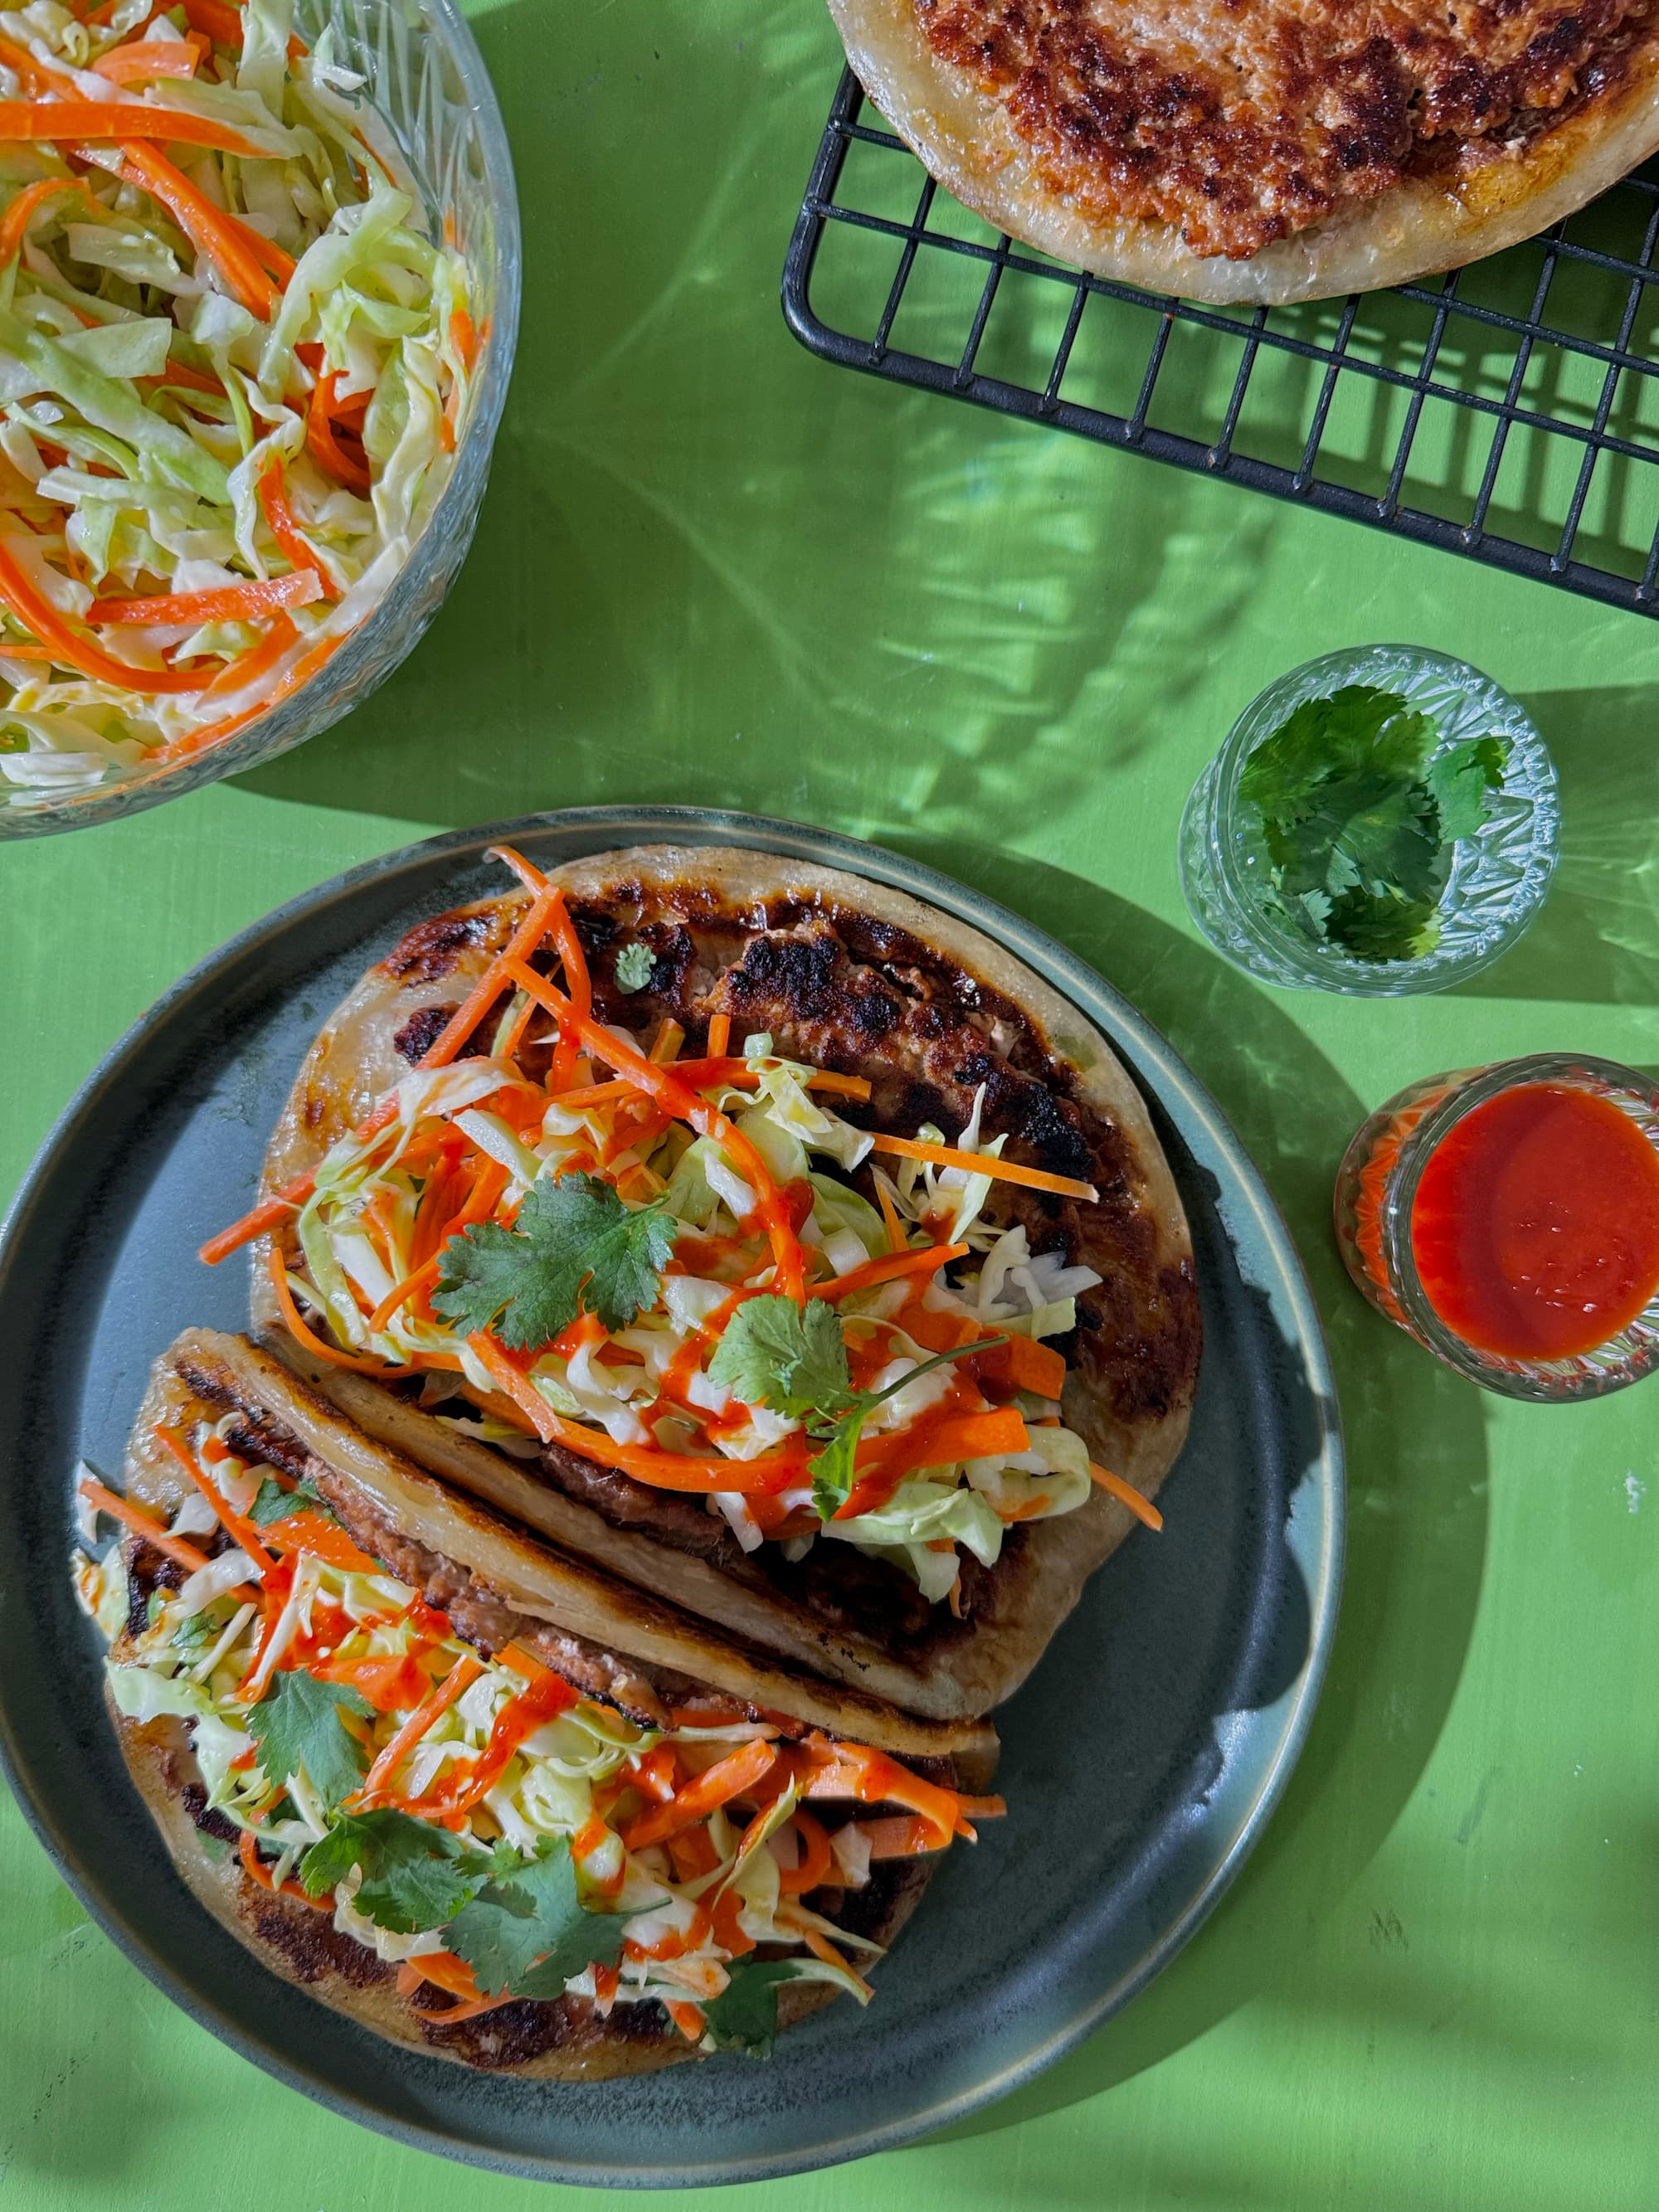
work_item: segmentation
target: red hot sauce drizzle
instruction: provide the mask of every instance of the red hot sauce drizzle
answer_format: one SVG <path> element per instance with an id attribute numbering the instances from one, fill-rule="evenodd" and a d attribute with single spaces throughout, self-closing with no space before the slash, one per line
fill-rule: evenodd
<path id="1" fill-rule="evenodd" d="M 1518 1359 L 1557 1359 L 1587 1352 L 1616 1336 L 1640 1314 L 1659 1287 L 1659 1153 L 1634 1121 L 1609 1100 L 1582 1089 L 1546 1083 L 1520 1085 L 1477 1107 L 1457 1123 L 1431 1155 L 1419 1183 L 1411 1222 L 1413 1255 L 1422 1288 L 1443 1323 L 1478 1350 Z"/>

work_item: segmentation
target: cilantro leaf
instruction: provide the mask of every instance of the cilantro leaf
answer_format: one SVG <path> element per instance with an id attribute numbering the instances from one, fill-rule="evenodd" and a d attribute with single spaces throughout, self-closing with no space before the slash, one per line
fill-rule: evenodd
<path id="1" fill-rule="evenodd" d="M 642 990 L 651 981 L 655 967 L 655 957 L 649 947 L 636 940 L 624 946 L 616 960 L 614 973 L 617 988 L 625 994 L 631 994 Z"/>
<path id="2" fill-rule="evenodd" d="M 1434 756 L 1437 732 L 1431 717 L 1408 708 L 1401 696 L 1368 686 L 1346 686 L 1326 698 L 1304 701 L 1248 759 L 1239 780 L 1239 798 L 1258 815 L 1272 905 L 1322 940 L 1364 960 L 1386 961 L 1409 957 L 1431 947 L 1438 929 L 1437 907 L 1451 872 L 1454 844 L 1480 829 L 1489 788 L 1501 781 L 1508 747 L 1499 737 L 1480 738 Z"/>
<path id="3" fill-rule="evenodd" d="M 363 1877 L 355 1899 L 356 1909 L 388 1931 L 410 1935 L 447 1923 L 486 1881 L 496 1863 L 494 1855 L 467 1845 L 459 1837 L 390 1808 L 357 1814 L 338 1814 L 326 1837 L 307 1850 L 298 1864 L 299 1878 L 309 1894 L 316 1896 L 331 1890 L 357 1866 Z"/>
<path id="4" fill-rule="evenodd" d="M 313 1482 L 304 1479 L 289 1490 L 269 1476 L 263 1480 L 246 1516 L 258 1526 L 267 1526 L 289 1516 L 308 1510 L 331 1519 L 335 1517 Z"/>
<path id="5" fill-rule="evenodd" d="M 211 1643 L 215 1641 L 226 1624 L 216 1607 L 209 1607 L 186 1618 L 173 1632 L 170 1640 L 174 1646 L 193 1658 L 201 1656 Z M 149 1613 L 149 1622 L 153 1626 L 158 1607 Z M 159 1594 L 151 1592 L 152 1602 Z"/>
<path id="6" fill-rule="evenodd" d="M 660 1296 L 662 1269 L 672 1255 L 677 1231 L 660 1199 L 632 1209 L 599 1177 L 578 1170 L 554 1181 L 538 1181 L 525 1196 L 513 1231 L 494 1223 L 479 1223 L 444 1245 L 434 1307 L 470 1331 L 491 1329 L 509 1349 L 538 1350 L 556 1337 L 585 1310 L 596 1313 L 607 1329 L 624 1328 Z"/>
<path id="7" fill-rule="evenodd" d="M 787 1960 L 735 1961 L 727 1967 L 728 1986 L 716 1997 L 700 2002 L 708 2034 L 718 2049 L 736 2051 L 758 2059 L 771 2056 L 778 2030 L 778 1990 L 782 1984 L 799 1978 L 795 1963 Z"/>
<path id="8" fill-rule="evenodd" d="M 826 1445 L 810 1462 L 814 1507 L 822 1521 L 829 1522 L 847 1502 L 854 1484 L 856 1452 L 866 1420 L 876 1401 L 872 1398 L 868 1404 L 857 1407 L 836 1425 Z"/>
<path id="9" fill-rule="evenodd" d="M 276 1673 L 266 1695 L 248 1714 L 246 1726 L 258 1748 L 259 1765 L 268 1781 L 276 1787 L 302 1772 L 331 1810 L 361 1782 L 367 1767 L 367 1749 L 347 1729 L 341 1717 L 341 1708 L 368 1717 L 374 1709 L 360 1692 L 346 1686 L 321 1682 L 301 1669 Z"/>
<path id="10" fill-rule="evenodd" d="M 1395 781 L 1413 781 L 1424 772 L 1436 734 L 1429 716 L 1408 708 L 1401 696 L 1364 685 L 1349 685 L 1324 698 L 1305 700 L 1279 730 L 1249 756 L 1240 779 L 1240 797 L 1267 817 L 1295 822 L 1314 808 L 1317 787 L 1327 778 L 1368 772 Z"/>
<path id="11" fill-rule="evenodd" d="M 591 1911 L 580 1899 L 568 1842 L 558 1838 L 544 1844 L 537 1856 L 504 1866 L 447 1925 L 446 1947 L 472 1966 L 481 1991 L 492 1996 L 506 1993 L 550 1999 L 563 1994 L 565 1982 L 589 1965 L 611 1966 L 620 1958 L 627 1915 Z"/>
<path id="12" fill-rule="evenodd" d="M 866 1420 L 875 1407 L 924 1373 L 1007 1341 L 1005 1335 L 990 1336 L 933 1356 L 877 1392 L 852 1389 L 842 1324 L 826 1300 L 810 1298 L 803 1309 L 784 1297 L 767 1294 L 744 1302 L 729 1322 L 708 1367 L 710 1380 L 727 1386 L 747 1405 L 764 1405 L 800 1422 L 823 1447 L 809 1463 L 816 1510 L 827 1522 L 847 1501 L 854 1485 L 856 1453 Z"/>
<path id="13" fill-rule="evenodd" d="M 1327 934 L 1360 958 L 1378 961 L 1405 959 L 1431 948 L 1437 933 L 1437 908 L 1431 902 L 1411 902 L 1389 895 L 1377 896 L 1355 890 L 1333 902 Z"/>
<path id="14" fill-rule="evenodd" d="M 1453 746 L 1431 762 L 1425 781 L 1436 802 L 1442 836 L 1452 842 L 1475 835 L 1488 816 L 1487 792 L 1501 788 L 1508 758 L 1508 744 L 1502 738 L 1489 736 Z"/>
<path id="15" fill-rule="evenodd" d="M 744 1301 L 728 1322 L 708 1367 L 710 1380 L 730 1389 L 748 1406 L 763 1405 L 789 1418 L 805 1419 L 816 1413 L 834 1419 L 850 1409 L 854 1401 L 841 1321 L 826 1299 L 812 1298 L 803 1308 L 784 1296 L 766 1294 Z"/>

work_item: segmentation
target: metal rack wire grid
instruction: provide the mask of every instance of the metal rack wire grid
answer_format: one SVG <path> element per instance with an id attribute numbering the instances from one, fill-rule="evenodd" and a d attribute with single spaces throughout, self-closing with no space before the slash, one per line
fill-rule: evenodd
<path id="1" fill-rule="evenodd" d="M 810 350 L 838 364 L 975 403 L 1372 526 L 1626 609 L 1659 613 L 1659 179 L 1640 172 L 1539 239 L 1445 276 L 1377 293 L 1283 308 L 1210 308 L 1090 276 L 999 234 L 945 194 L 872 107 L 849 70 L 838 88 L 787 254 L 782 298 L 788 325 Z"/>

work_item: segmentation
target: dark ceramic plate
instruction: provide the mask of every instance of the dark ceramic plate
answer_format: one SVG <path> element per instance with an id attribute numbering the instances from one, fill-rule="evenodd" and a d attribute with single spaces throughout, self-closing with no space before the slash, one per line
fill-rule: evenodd
<path id="1" fill-rule="evenodd" d="M 97 1645 L 64 1573 L 37 1571 L 68 1553 L 70 1474 L 78 1457 L 115 1470 L 150 1361 L 185 1325 L 241 1326 L 247 1286 L 240 1262 L 210 1273 L 193 1257 L 199 1241 L 250 1203 L 267 1137 L 313 1030 L 362 971 L 415 920 L 496 887 L 485 830 L 448 836 L 375 861 L 312 892 L 233 941 L 162 998 L 106 1060 L 64 1116 L 19 1197 L 0 1248 L 0 1331 L 11 1374 L 0 1410 L 0 1614 L 5 1624 L 0 1745 L 27 1816 L 85 1906 L 143 1971 L 202 2024 L 286 2083 L 397 2138 L 489 2166 L 563 2181 L 677 2185 L 772 2177 L 905 2142 L 1003 2094 L 1076 2045 L 1170 1959 L 1209 1911 L 1259 1834 L 1304 1738 L 1334 1626 L 1344 1524 L 1341 1450 L 1332 1380 L 1316 1316 L 1286 1229 L 1228 1124 L 1167 1045 L 1109 986 L 1052 939 L 957 884 L 895 854 L 787 823 L 690 809 L 574 810 L 509 826 L 513 842 L 547 864 L 612 846 L 668 839 L 744 845 L 837 866 L 906 890 L 993 934 L 1073 1000 L 1110 1038 L 1149 1098 L 1190 1218 L 1203 1297 L 1206 1348 L 1191 1441 L 1166 1492 L 1164 1536 L 1136 1535 L 1103 1570 L 1025 1689 L 1000 1715 L 1009 1815 L 947 1858 L 862 2014 L 843 2001 L 785 2039 L 769 2066 L 726 2057 L 638 2080 L 580 2088 L 496 2079 L 395 2049 L 260 1971 L 182 1888 L 129 1783 L 102 1708 Z"/>

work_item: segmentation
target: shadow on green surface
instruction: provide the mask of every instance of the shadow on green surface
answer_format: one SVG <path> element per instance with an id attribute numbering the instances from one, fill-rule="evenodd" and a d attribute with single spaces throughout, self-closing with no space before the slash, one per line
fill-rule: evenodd
<path id="1" fill-rule="evenodd" d="M 1340 1992 L 1304 1978 L 1315 1929 L 1367 1866 L 1404 1806 L 1432 1752 L 1459 1680 L 1480 1589 L 1487 1517 L 1484 1417 L 1480 1396 L 1376 1317 L 1346 1283 L 1329 1231 L 1330 1191 L 1340 1152 L 1365 1110 L 1343 1079 L 1265 994 L 1196 943 L 1106 891 L 1058 870 L 957 841 L 920 836 L 901 841 L 916 855 L 1028 916 L 1091 963 L 1165 1032 L 1218 1098 L 1267 1176 L 1297 1239 L 1325 1322 L 1340 1393 L 1349 1461 L 1349 1537 L 1341 1623 L 1320 1709 L 1298 1770 L 1261 1846 L 1208 1928 L 1152 1986 L 1080 2050 L 1001 2104 L 949 2132 L 947 2138 L 996 2129 L 1094 2094 L 1157 2063 L 1255 1996 L 1307 2008 L 1345 2003 Z"/>
<path id="2" fill-rule="evenodd" d="M 1065 809 L 1086 778 L 1133 761 L 1206 670 L 1249 600 L 1274 510 L 1242 501 L 1225 529 L 1198 526 L 1206 486 L 816 363 L 790 339 L 776 301 L 784 251 L 834 78 L 833 40 L 819 15 L 735 0 L 714 27 L 637 3 L 561 15 L 552 78 L 544 0 L 518 0 L 475 23 L 513 135 L 526 236 L 524 321 L 515 379 L 475 547 L 427 642 L 347 723 L 238 781 L 264 795 L 457 826 L 575 803 L 650 798 L 864 823 L 890 819 L 895 778 L 907 813 L 945 804 L 966 821 Z M 656 110 L 725 116 L 722 131 L 652 130 L 647 151 L 618 118 Z M 1139 673 L 1160 716 L 1126 715 L 1121 701 Z"/>
<path id="3" fill-rule="evenodd" d="M 1555 758 L 1560 781 L 1562 836 L 1560 856 L 1546 905 L 1528 936 L 1487 971 L 1455 989 L 1458 995 L 1652 1006 L 1659 994 L 1659 748 L 1653 740 L 1659 717 L 1659 690 L 1649 685 L 1536 693 L 1522 700 Z"/>

